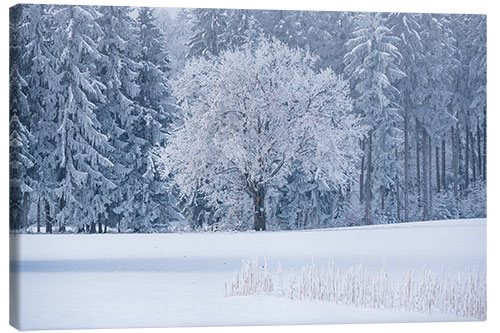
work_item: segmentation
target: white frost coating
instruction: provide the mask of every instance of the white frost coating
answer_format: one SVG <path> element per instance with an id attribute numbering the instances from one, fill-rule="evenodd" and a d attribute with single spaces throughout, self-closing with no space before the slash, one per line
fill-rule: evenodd
<path id="1" fill-rule="evenodd" d="M 289 47 L 275 39 L 268 41 L 263 40 L 255 50 L 246 45 L 241 51 L 227 52 L 216 58 L 189 60 L 181 77 L 172 84 L 173 91 L 186 115 L 183 126 L 173 133 L 170 143 L 163 152 L 165 175 L 174 174 L 174 183 L 178 185 L 182 195 L 189 197 L 196 191 L 203 193 L 210 206 L 226 205 L 239 210 L 246 194 L 252 197 L 261 187 L 266 191 L 269 186 L 279 186 L 298 164 L 309 178 L 328 181 L 341 186 L 347 184 L 353 176 L 353 169 L 360 154 L 359 139 L 364 132 L 357 119 L 351 114 L 352 104 L 347 83 L 329 69 L 316 72 L 312 68 L 317 59 L 307 52 Z"/>
<path id="2" fill-rule="evenodd" d="M 466 268 L 460 271 L 449 267 L 438 272 L 431 271 L 424 266 L 419 274 L 410 269 L 402 279 L 393 279 L 387 272 L 385 263 L 379 271 L 373 272 L 367 271 L 362 264 L 343 269 L 336 266 L 333 259 L 327 265 L 316 266 L 313 261 L 310 265 L 302 267 L 302 277 L 298 278 L 292 273 L 288 279 L 289 283 L 287 288 L 283 290 L 281 264 L 279 264 L 276 274 L 271 273 L 267 264 L 267 258 L 264 257 L 264 263 L 259 263 L 259 258 L 255 257 L 250 260 L 244 261 L 240 273 L 236 273 L 233 281 L 229 287 L 225 283 L 224 296 L 248 296 L 275 291 L 273 281 L 278 280 L 276 294 L 294 300 L 320 300 L 349 306 L 373 308 L 394 309 L 430 313 L 437 312 L 451 314 L 466 318 L 486 319 L 486 272 L 475 268 Z"/>

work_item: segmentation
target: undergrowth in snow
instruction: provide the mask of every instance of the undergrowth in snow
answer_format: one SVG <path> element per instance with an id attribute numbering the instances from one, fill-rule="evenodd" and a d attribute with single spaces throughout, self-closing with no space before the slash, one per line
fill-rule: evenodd
<path id="1" fill-rule="evenodd" d="M 341 270 L 332 260 L 325 266 L 316 266 L 314 262 L 301 268 L 302 274 L 298 276 L 292 272 L 284 284 L 283 272 L 280 263 L 274 275 L 269 268 L 266 257 L 261 264 L 258 257 L 247 260 L 243 261 L 240 272 L 236 272 L 234 280 L 230 285 L 225 284 L 225 296 L 248 296 L 260 293 L 270 293 L 293 300 L 320 300 L 350 306 L 372 308 L 395 309 L 430 313 L 437 312 L 454 315 L 466 318 L 486 319 L 486 273 L 475 268 L 468 268 L 460 271 L 450 267 L 444 268 L 438 273 L 423 267 L 420 273 L 409 270 L 404 278 L 396 281 L 391 280 L 387 273 L 384 265 L 375 273 L 366 270 L 362 264 Z"/>

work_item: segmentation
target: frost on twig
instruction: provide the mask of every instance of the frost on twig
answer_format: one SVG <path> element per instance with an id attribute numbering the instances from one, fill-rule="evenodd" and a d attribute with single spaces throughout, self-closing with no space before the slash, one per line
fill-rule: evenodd
<path id="1" fill-rule="evenodd" d="M 477 269 L 469 268 L 461 271 L 443 268 L 440 274 L 423 267 L 420 274 L 416 274 L 411 269 L 406 273 L 405 277 L 399 280 L 391 280 L 384 264 L 378 272 L 367 271 L 362 264 L 345 269 L 339 269 L 332 260 L 325 266 L 318 267 L 313 262 L 309 265 L 302 267 L 300 278 L 292 271 L 284 288 L 283 270 L 280 263 L 276 272 L 276 295 L 294 300 L 318 300 L 331 302 L 341 305 L 370 308 L 393 309 L 431 313 L 438 312 L 466 318 L 486 319 L 486 273 Z M 241 271 L 235 275 L 235 279 L 229 289 L 226 284 L 226 296 L 247 296 L 274 290 L 273 276 L 268 266 L 266 257 L 263 264 L 259 264 L 257 256 L 244 262 Z"/>
<path id="2" fill-rule="evenodd" d="M 258 257 L 251 258 L 253 259 L 243 261 L 241 271 L 235 273 L 235 278 L 228 289 L 227 285 L 225 285 L 225 290 L 226 296 L 247 296 L 262 292 L 269 292 L 273 291 L 273 284 L 270 271 L 268 269 L 266 256 L 264 259 L 264 263 L 260 265 Z"/>

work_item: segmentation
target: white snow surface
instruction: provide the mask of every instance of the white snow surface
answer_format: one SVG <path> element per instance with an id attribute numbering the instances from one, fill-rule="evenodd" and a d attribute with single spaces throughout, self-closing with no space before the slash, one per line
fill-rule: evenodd
<path id="1" fill-rule="evenodd" d="M 437 272 L 444 268 L 460 269 L 475 268 L 486 271 L 486 219 L 473 219 L 406 223 L 400 224 L 304 231 L 225 233 L 141 234 L 54 235 L 11 235 L 11 322 L 19 329 L 47 329 L 253 325 L 362 323 L 472 320 L 439 313 L 424 313 L 349 307 L 326 302 L 289 300 L 271 293 L 252 296 L 224 297 L 224 284 L 232 281 L 243 260 L 256 256 L 266 256 L 270 268 L 274 270 L 280 262 L 284 272 L 290 274 L 309 264 L 313 258 L 316 265 L 322 265 L 333 259 L 337 267 L 350 267 L 362 263 L 366 269 L 378 270 L 384 264 L 390 278 L 401 278 L 410 268 L 418 272 L 424 267 Z"/>

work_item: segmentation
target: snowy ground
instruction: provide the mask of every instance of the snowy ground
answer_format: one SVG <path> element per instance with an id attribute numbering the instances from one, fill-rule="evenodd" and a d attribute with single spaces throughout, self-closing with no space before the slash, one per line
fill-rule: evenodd
<path id="1" fill-rule="evenodd" d="M 450 315 L 348 307 L 320 301 L 297 301 L 270 295 L 224 297 L 224 283 L 230 283 L 243 260 L 259 255 L 266 255 L 271 269 L 281 263 L 285 274 L 309 264 L 312 257 L 318 266 L 333 259 L 336 265 L 345 268 L 362 263 L 366 269 L 378 270 L 383 262 L 390 277 L 396 279 L 404 275 L 409 269 L 419 270 L 424 266 L 439 273 L 443 267 L 460 268 L 474 267 L 486 271 L 486 219 L 422 222 L 380 226 L 304 231 L 248 233 L 212 233 L 141 235 L 135 234 L 81 235 L 11 235 L 11 276 L 14 288 L 11 315 L 14 325 L 22 329 L 144 327 L 243 325 L 306 324 L 441 321 L 470 320 Z"/>

